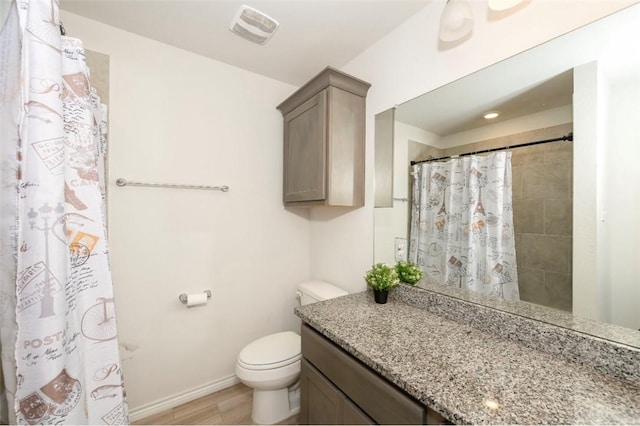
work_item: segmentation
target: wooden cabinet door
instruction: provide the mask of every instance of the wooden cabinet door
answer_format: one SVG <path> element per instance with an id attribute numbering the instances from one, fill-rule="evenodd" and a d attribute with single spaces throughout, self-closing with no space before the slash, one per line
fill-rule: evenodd
<path id="1" fill-rule="evenodd" d="M 299 418 L 300 424 L 319 424 L 332 425 L 341 424 L 340 419 L 340 412 L 342 395 L 333 385 L 313 368 L 307 361 L 303 359 L 301 365 L 301 404 Z"/>
<path id="2" fill-rule="evenodd" d="M 370 418 L 325 377 L 303 358 L 301 365 L 301 406 L 298 420 L 300 424 L 348 425 L 353 424 L 375 424 L 375 422 Z"/>
<path id="3" fill-rule="evenodd" d="M 326 88 L 284 116 L 284 202 L 294 202 L 324 200 L 326 196 L 326 170 L 327 116 L 326 107 L 327 95 Z"/>
<path id="4" fill-rule="evenodd" d="M 343 400 L 341 420 L 341 424 L 346 425 L 372 425 L 376 423 L 351 401 L 345 396 Z"/>

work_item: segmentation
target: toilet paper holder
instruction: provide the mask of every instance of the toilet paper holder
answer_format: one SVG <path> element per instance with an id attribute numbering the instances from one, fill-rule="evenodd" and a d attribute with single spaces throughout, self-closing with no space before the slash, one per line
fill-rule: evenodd
<path id="1" fill-rule="evenodd" d="M 186 304 L 187 304 L 188 300 L 188 295 L 185 293 L 181 293 L 178 298 L 181 303 Z M 207 295 L 207 299 L 210 299 L 212 295 L 211 291 L 207 289 L 203 292 Z"/>

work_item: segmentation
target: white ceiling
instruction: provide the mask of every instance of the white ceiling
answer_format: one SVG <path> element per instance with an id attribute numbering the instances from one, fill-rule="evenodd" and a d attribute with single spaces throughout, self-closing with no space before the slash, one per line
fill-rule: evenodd
<path id="1" fill-rule="evenodd" d="M 260 0 L 60 0 L 60 9 L 125 30 L 290 84 L 300 86 L 328 65 L 340 68 L 367 48 L 383 37 L 426 5 L 427 0 L 279 0 L 272 1 Z M 280 23 L 280 27 L 269 42 L 265 45 L 258 45 L 234 35 L 228 28 L 237 10 L 244 3 L 270 16 Z M 66 28 L 69 34 L 73 36 L 73 28 Z"/>
<path id="2" fill-rule="evenodd" d="M 499 72 L 494 73 L 488 68 L 416 98 L 398 106 L 395 115 L 395 119 L 418 128 L 424 129 L 441 136 L 445 136 L 528 115 L 572 103 L 573 87 L 573 73 L 571 69 L 530 87 L 515 90 L 507 85 Z M 489 111 L 501 111 L 499 119 L 487 121 L 482 116 Z"/>

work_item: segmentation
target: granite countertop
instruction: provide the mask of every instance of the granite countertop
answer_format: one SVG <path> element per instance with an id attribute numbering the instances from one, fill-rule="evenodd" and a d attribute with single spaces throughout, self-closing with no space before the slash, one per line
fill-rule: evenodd
<path id="1" fill-rule="evenodd" d="M 363 292 L 296 308 L 296 314 L 306 323 L 418 400 L 457 424 L 640 424 L 640 391 L 639 387 L 549 353 L 541 352 L 437 315 L 391 298 L 386 305 L 375 304 L 371 292 Z"/>

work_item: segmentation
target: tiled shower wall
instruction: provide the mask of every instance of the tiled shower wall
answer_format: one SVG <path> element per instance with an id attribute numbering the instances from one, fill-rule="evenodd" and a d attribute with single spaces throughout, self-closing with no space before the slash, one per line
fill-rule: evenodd
<path id="1" fill-rule="evenodd" d="M 521 300 L 555 308 L 572 311 L 572 207 L 573 146 L 572 142 L 555 142 L 512 150 L 513 207 L 519 287 Z M 561 125 L 460 146 L 441 151 L 445 156 L 491 148 L 510 146 L 532 141 L 549 139 L 564 136 L 572 131 L 572 123 Z"/>

